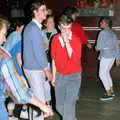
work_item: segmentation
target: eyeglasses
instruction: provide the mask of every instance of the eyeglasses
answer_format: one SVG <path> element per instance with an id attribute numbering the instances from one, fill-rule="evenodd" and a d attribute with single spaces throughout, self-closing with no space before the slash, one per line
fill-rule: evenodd
<path id="1" fill-rule="evenodd" d="M 42 9 L 38 9 L 43 12 L 47 12 L 47 9 L 43 8 Z"/>

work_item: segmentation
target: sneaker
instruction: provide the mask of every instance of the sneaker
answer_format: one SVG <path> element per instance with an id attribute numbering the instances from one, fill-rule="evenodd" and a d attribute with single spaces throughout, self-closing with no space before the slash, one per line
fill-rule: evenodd
<path id="1" fill-rule="evenodd" d="M 28 119 L 28 113 L 27 109 L 22 109 L 20 114 L 20 118 Z"/>
<path id="2" fill-rule="evenodd" d="M 114 92 L 110 95 L 113 97 L 115 97 L 115 93 Z"/>
<path id="3" fill-rule="evenodd" d="M 105 95 L 99 99 L 102 101 L 112 100 L 113 98 L 113 96 Z"/>
<path id="4" fill-rule="evenodd" d="M 9 120 L 17 120 L 19 119 L 13 116 L 9 116 Z"/>
<path id="5" fill-rule="evenodd" d="M 112 95 L 110 96 L 115 97 L 116 96 L 114 92 L 110 94 Z M 107 95 L 105 92 L 104 95 Z"/>

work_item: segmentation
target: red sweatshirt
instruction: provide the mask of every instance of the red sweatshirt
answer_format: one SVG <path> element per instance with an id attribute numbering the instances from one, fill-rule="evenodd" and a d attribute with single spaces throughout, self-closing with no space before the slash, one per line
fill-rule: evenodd
<path id="1" fill-rule="evenodd" d="M 61 44 L 59 38 L 60 34 L 58 34 L 54 36 L 52 40 L 51 47 L 51 58 L 54 59 L 56 68 L 56 71 L 61 74 L 66 75 L 72 74 L 75 73 L 80 72 L 82 71 L 81 62 L 81 45 L 78 37 L 74 35 L 72 35 L 72 39 L 70 40 L 70 44 L 73 50 L 71 58 L 68 57 L 68 55 L 65 44 L 64 46 L 61 46 Z"/>

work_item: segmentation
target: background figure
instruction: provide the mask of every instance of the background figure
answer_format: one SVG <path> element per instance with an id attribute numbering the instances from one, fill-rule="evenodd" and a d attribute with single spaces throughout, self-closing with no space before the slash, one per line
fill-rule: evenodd
<path id="1" fill-rule="evenodd" d="M 47 9 L 45 3 L 40 1 L 36 1 L 31 4 L 32 19 L 29 23 L 25 28 L 24 32 L 23 33 L 23 60 L 24 66 L 23 64 L 25 74 L 27 78 L 31 88 L 35 94 L 39 99 L 45 103 L 45 91 L 44 87 L 46 76 L 50 81 L 51 79 L 51 73 L 48 67 L 48 63 L 45 51 L 44 44 L 44 38 L 42 34 L 42 25 L 41 23 L 46 19 L 47 13 Z M 34 120 L 43 120 L 43 114 L 40 115 L 42 116 L 36 117 L 37 112 L 33 111 L 33 114 Z"/>
<path id="2" fill-rule="evenodd" d="M 51 47 L 52 68 L 53 77 L 52 81 L 52 85 L 55 86 L 56 105 L 56 108 L 59 113 L 62 117 L 62 120 L 76 120 L 76 115 L 75 110 L 76 100 L 78 96 L 78 92 L 81 82 L 81 71 L 82 71 L 80 59 L 81 59 L 81 45 L 83 44 L 80 44 L 79 38 L 74 35 L 71 30 L 72 24 L 72 19 L 67 16 L 63 15 L 61 15 L 58 20 L 58 27 L 60 31 L 60 34 L 55 35 L 52 40 Z M 61 56 L 62 54 L 62 58 Z"/>
<path id="3" fill-rule="evenodd" d="M 24 81 L 27 87 L 27 83 L 24 77 L 23 72 L 21 66 L 22 68 L 22 55 L 21 57 L 22 51 L 22 44 L 21 46 L 22 38 L 22 34 L 21 36 L 24 26 L 24 21 L 22 18 L 21 20 L 17 20 L 12 24 L 15 26 L 13 26 L 15 30 L 12 33 L 11 32 L 7 38 L 7 40 L 4 45 L 4 47 L 5 47 L 7 51 L 9 51 L 11 55 L 16 69 L 19 74 Z M 13 102 L 9 102 L 7 106 L 9 114 L 9 118 L 10 118 L 13 119 L 11 118 L 16 119 L 13 116 L 14 107 L 15 107 L 14 103 Z M 22 117 L 23 117 L 27 119 L 28 119 L 27 109 L 27 105 L 23 105 L 23 109 L 21 111 Z"/>
<path id="4" fill-rule="evenodd" d="M 48 15 L 52 15 L 52 9 L 47 9 L 48 13 Z"/>
<path id="5" fill-rule="evenodd" d="M 67 16 L 71 17 L 72 19 L 73 20 L 71 29 L 73 34 L 77 36 L 79 39 L 81 45 L 82 43 L 82 50 L 84 45 L 85 45 L 90 49 L 92 49 L 92 45 L 90 44 L 86 35 L 81 25 L 79 24 L 81 23 L 76 22 L 76 19 L 78 15 L 78 11 L 77 8 L 73 7 L 66 7 L 63 11 L 62 13 Z M 78 92 L 78 98 L 77 101 L 79 99 L 80 93 L 80 89 Z M 83 62 L 86 60 L 82 59 L 80 60 Z"/>
<path id="6" fill-rule="evenodd" d="M 46 53 L 49 64 L 50 70 L 51 68 L 51 62 L 50 51 L 50 47 L 51 41 L 54 35 L 57 34 L 57 31 L 55 27 L 55 21 L 53 16 L 52 15 L 48 15 L 46 19 L 46 21 L 45 19 L 43 23 L 44 27 L 43 32 L 44 36 L 44 40 L 45 44 Z M 45 99 L 47 104 L 50 105 L 51 103 L 51 89 L 50 85 L 49 80 L 46 80 L 45 85 Z"/>
<path id="7" fill-rule="evenodd" d="M 103 17 L 105 18 L 101 18 L 100 23 L 100 28 L 102 29 L 99 34 L 97 39 L 96 50 L 100 51 L 99 60 L 100 58 L 99 74 L 99 76 L 104 86 L 106 92 L 103 96 L 103 97 L 100 98 L 100 100 L 105 101 L 105 100 L 109 100 L 113 99 L 113 98 L 115 95 L 113 88 L 112 77 L 111 79 L 110 71 L 113 65 L 115 60 L 116 60 L 116 64 L 119 65 L 120 63 L 119 58 L 120 60 L 120 53 L 119 49 L 120 50 L 118 42 L 118 39 L 116 35 L 112 30 L 112 21 L 107 17 Z"/>
<path id="8" fill-rule="evenodd" d="M 86 36 L 84 31 L 81 25 L 79 25 L 81 24 L 76 22 L 77 15 L 78 17 L 78 12 L 77 8 L 73 7 L 67 7 L 63 10 L 62 14 L 63 14 L 72 18 L 73 20 L 72 24 L 72 28 L 71 28 L 74 35 L 78 36 L 80 40 L 83 45 L 86 44 L 88 48 L 90 48 L 91 50 L 92 46 L 89 42 L 87 36 Z"/>
<path id="9" fill-rule="evenodd" d="M 11 56 L 8 51 L 7 51 L 1 46 L 5 41 L 5 34 L 6 36 L 8 22 L 5 20 L 0 18 L 0 108 L 1 106 L 0 113 L 0 119 L 3 120 L 8 120 L 8 113 L 6 111 L 4 103 L 6 95 L 6 91 L 8 96 L 9 94 L 15 102 L 14 100 L 19 104 L 30 103 L 38 107 L 45 112 L 45 116 L 47 117 L 48 116 L 53 115 L 51 108 L 50 108 L 41 101 L 36 98 L 33 94 L 32 91 L 27 88 L 26 87 L 23 83 L 21 78 L 16 71 L 16 70 L 12 61 Z"/>
<path id="10" fill-rule="evenodd" d="M 4 103 L 7 96 L 5 93 L 5 87 L 2 81 L 2 75 L 0 71 L 0 120 L 8 120 L 9 118 L 8 119 L 8 115 L 5 105 L 5 103 Z M 1 46 L 5 40 L 6 33 L 8 24 L 8 21 L 5 20 L 0 18 L 0 46 L 1 48 Z M 1 69 L 1 61 L 3 54 L 3 53 L 0 48 L 0 67 Z"/>

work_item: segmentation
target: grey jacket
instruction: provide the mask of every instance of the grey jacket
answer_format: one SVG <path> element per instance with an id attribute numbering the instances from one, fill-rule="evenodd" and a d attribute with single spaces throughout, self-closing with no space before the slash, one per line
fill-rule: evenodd
<path id="1" fill-rule="evenodd" d="M 99 57 L 101 57 L 101 56 L 107 58 L 113 58 L 120 59 L 120 50 L 118 42 L 118 39 L 116 35 L 111 29 L 106 29 L 108 30 L 104 30 L 100 31 L 100 32 L 98 36 L 97 43 L 95 49 L 100 51 L 100 56 Z"/>

